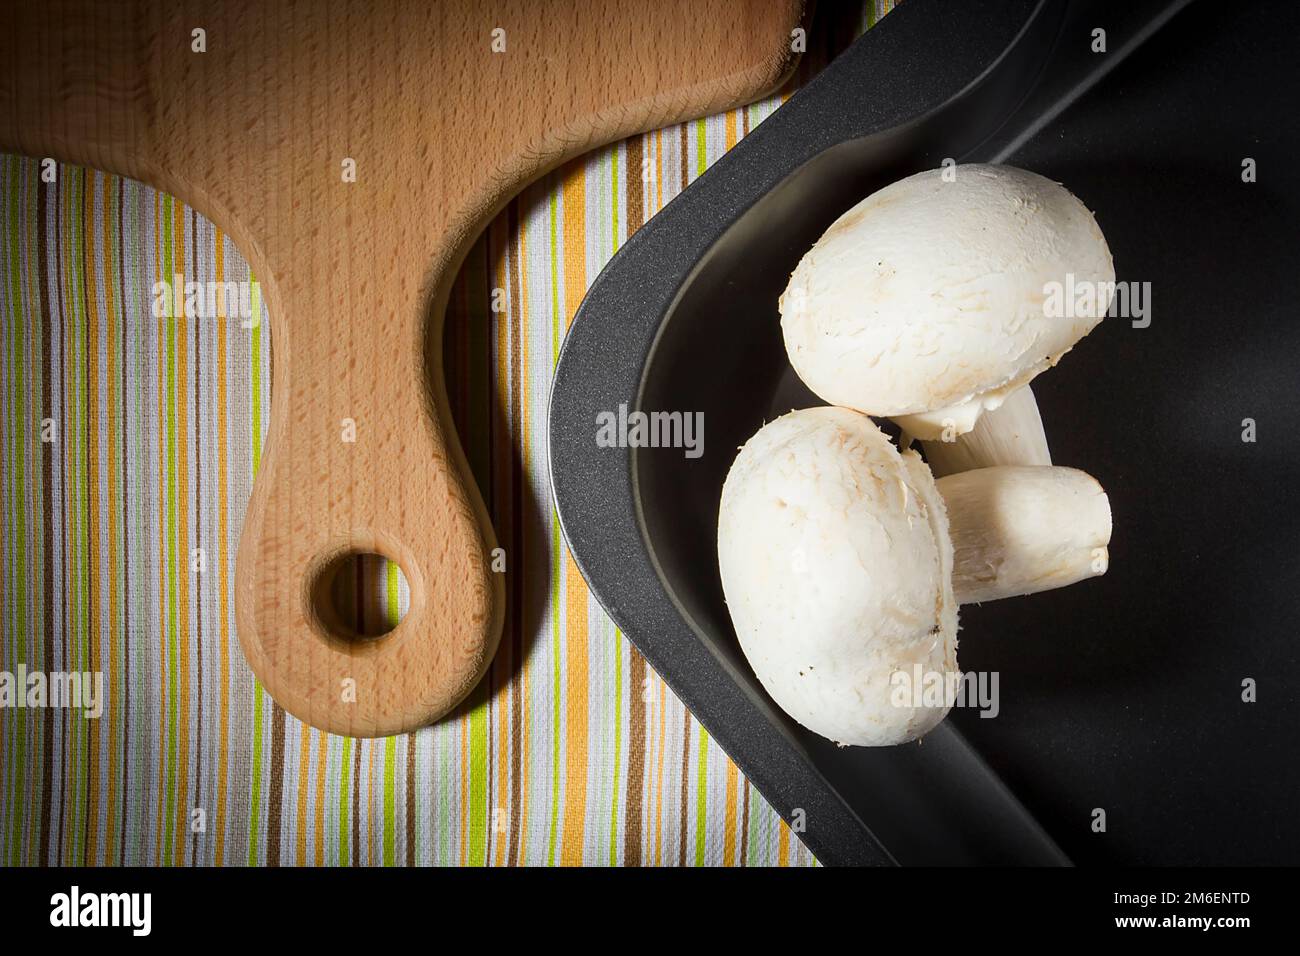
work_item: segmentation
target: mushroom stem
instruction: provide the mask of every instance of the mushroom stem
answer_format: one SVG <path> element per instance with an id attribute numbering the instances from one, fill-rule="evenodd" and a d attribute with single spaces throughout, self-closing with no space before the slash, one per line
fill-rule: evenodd
<path id="1" fill-rule="evenodd" d="M 926 459 L 936 479 L 966 471 L 1003 465 L 1050 466 L 1052 462 L 1042 421 L 1036 401 L 1030 386 L 1026 385 L 1010 393 L 998 408 L 983 413 L 969 432 L 954 436 L 951 441 L 935 440 L 922 442 Z"/>
<path id="2" fill-rule="evenodd" d="M 1055 466 L 1000 466 L 963 472 L 938 479 L 935 486 L 946 503 L 950 536 L 954 552 L 952 582 L 955 598 L 963 605 L 1059 588 L 1105 572 L 1108 564 L 1108 545 L 1112 527 L 1108 497 L 1095 479 L 1080 470 Z"/>

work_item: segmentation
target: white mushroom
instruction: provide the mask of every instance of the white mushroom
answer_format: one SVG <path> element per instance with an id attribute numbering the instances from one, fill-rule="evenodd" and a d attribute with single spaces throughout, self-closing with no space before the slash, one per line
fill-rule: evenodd
<path id="1" fill-rule="evenodd" d="M 947 429 L 958 435 L 972 431 L 982 411 L 994 408 L 1061 357 L 1105 316 L 1114 287 L 1113 258 L 1090 211 L 1062 186 L 1036 174 L 1007 166 L 967 165 L 916 174 L 875 192 L 840 217 L 799 262 L 780 301 L 783 334 L 791 364 L 810 389 L 829 403 L 892 418 L 912 437 L 934 441 Z M 1087 290 L 1088 295 L 1067 298 L 1066 290 Z M 1061 296 L 1047 294 L 1053 283 L 1060 283 Z"/>
<path id="2" fill-rule="evenodd" d="M 766 425 L 742 448 L 723 486 L 718 533 L 719 563 L 725 596 L 741 647 L 763 686 L 786 712 L 809 729 L 842 744 L 889 746 L 919 738 L 945 717 L 951 697 L 936 706 L 919 699 L 901 706 L 892 694 L 899 674 L 956 675 L 957 604 L 1058 587 L 1104 571 L 1111 516 L 1105 494 L 1093 479 L 1071 468 L 1039 467 L 981 469 L 936 482 L 916 452 L 901 452 L 868 417 L 849 409 L 825 407 L 792 412 Z"/>

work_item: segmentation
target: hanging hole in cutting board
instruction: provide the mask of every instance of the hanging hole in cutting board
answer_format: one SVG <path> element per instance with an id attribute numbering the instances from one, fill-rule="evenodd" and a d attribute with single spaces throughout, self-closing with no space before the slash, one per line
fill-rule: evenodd
<path id="1" fill-rule="evenodd" d="M 405 575 L 397 563 L 378 553 L 353 551 L 344 553 L 331 561 L 322 569 L 313 588 L 315 609 L 321 621 L 334 635 L 350 641 L 367 641 L 382 638 L 397 627 L 410 606 L 410 589 Z"/>

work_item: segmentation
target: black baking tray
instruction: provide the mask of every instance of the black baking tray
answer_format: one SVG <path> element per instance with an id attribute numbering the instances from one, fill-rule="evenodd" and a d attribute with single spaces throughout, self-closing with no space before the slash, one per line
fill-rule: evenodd
<path id="1" fill-rule="evenodd" d="M 549 429 L 551 481 L 563 530 L 578 565 L 608 613 L 784 818 L 805 823 L 801 838 L 824 864 L 1294 863 L 1300 855 L 1300 762 L 1297 751 L 1300 521 L 1292 501 L 1300 466 L 1293 430 L 1300 424 L 1300 185 L 1296 182 L 1298 5 L 1285 1 L 1244 3 L 906 0 L 638 231 L 593 284 L 568 334 L 553 383 Z M 999 672 L 1001 713 L 993 720 L 960 709 L 920 743 L 889 749 L 839 748 L 794 724 L 766 696 L 739 651 L 723 600 L 714 550 L 720 489 L 737 447 L 773 416 L 821 403 L 799 383 L 783 354 L 776 301 L 799 257 L 843 210 L 882 185 L 945 160 L 1013 163 L 1063 182 L 1094 211 L 1113 249 L 1119 281 L 1151 282 L 1150 325 L 1112 316 L 1034 385 L 1056 462 L 1089 470 L 1108 490 L 1115 520 L 1109 574 L 1064 590 L 961 609 L 962 669 Z M 704 452 L 597 447 L 597 416 L 620 407 L 705 413 Z M 1244 419 L 1255 420 L 1256 442 L 1243 442 Z M 1257 701 L 1242 701 L 1245 680 L 1256 681 Z M 1242 181 L 1246 160 L 1254 160 L 1255 182 Z"/>

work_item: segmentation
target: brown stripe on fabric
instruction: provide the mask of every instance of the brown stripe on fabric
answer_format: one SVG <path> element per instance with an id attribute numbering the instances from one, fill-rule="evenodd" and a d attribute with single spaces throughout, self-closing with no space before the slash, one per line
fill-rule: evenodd
<path id="1" fill-rule="evenodd" d="M 285 768 L 284 747 L 285 727 L 287 716 L 284 710 L 277 704 L 273 703 L 271 719 L 272 738 L 271 742 L 270 785 L 268 796 L 268 809 L 266 843 L 267 865 L 271 867 L 278 867 L 280 863 L 281 819 Z"/>
<path id="2" fill-rule="evenodd" d="M 40 312 L 42 325 L 41 356 L 42 382 L 41 386 L 42 418 L 52 420 L 50 355 L 53 347 L 53 326 L 51 314 L 48 275 L 48 259 L 49 239 L 47 227 L 48 185 L 41 183 L 38 187 L 38 245 L 31 251 L 38 259 Z M 55 651 L 54 632 L 53 504 L 49 499 L 52 489 L 51 471 L 54 443 L 42 442 L 43 602 L 44 662 L 47 670 L 53 670 Z M 39 865 L 48 866 L 51 824 L 54 751 L 54 707 L 44 709 L 43 770 L 43 786 L 39 846 Z"/>
<path id="3" fill-rule="evenodd" d="M 194 405 L 194 436 L 195 484 L 194 493 L 195 541 L 201 548 L 203 537 L 202 514 L 202 477 L 203 467 L 201 457 L 202 420 L 200 386 L 200 371 L 202 367 L 201 342 L 201 328 L 195 327 L 193 391 Z M 196 697 L 195 746 L 196 760 L 193 793 L 201 800 L 202 789 L 203 721 L 203 702 L 202 683 Z M 195 606 L 196 658 L 196 674 L 204 674 L 203 652 L 202 599 Z M 198 219 L 194 210 L 190 207 L 191 227 L 194 248 L 193 265 L 196 280 L 201 276 L 199 257 L 202 244 L 199 240 Z M 198 840 L 190 839 L 191 865 L 197 864 Z M 206 571 L 206 555 L 204 565 Z"/>
<path id="4" fill-rule="evenodd" d="M 118 222 L 118 254 L 119 276 L 123 284 L 121 299 L 123 303 L 123 333 L 120 338 L 123 405 L 123 439 L 121 448 L 122 476 L 123 551 L 126 558 L 123 562 L 123 676 L 122 685 L 124 690 L 122 743 L 124 756 L 122 763 L 121 838 L 119 845 L 119 865 L 125 865 L 127 840 L 127 808 L 130 794 L 129 779 L 130 705 L 130 646 L 131 642 L 130 621 L 131 596 L 130 587 L 131 548 L 130 543 L 130 508 L 128 460 L 128 419 L 125 409 L 127 398 L 127 344 L 126 325 L 128 313 L 125 304 L 125 275 L 124 238 L 126 231 L 123 218 L 124 202 L 124 184 L 122 178 L 116 178 Z"/>
<path id="5" fill-rule="evenodd" d="M 507 266 L 510 329 L 508 341 L 510 409 L 509 427 L 517 440 L 510 441 L 509 476 L 510 504 L 510 543 L 509 566 L 515 567 L 516 573 L 509 575 L 509 600 L 507 608 L 511 658 L 521 669 L 524 661 L 524 629 L 526 593 L 523 574 L 519 573 L 519 565 L 524 555 L 524 487 L 525 483 L 520 446 L 523 438 L 521 417 L 522 389 L 522 314 L 517 237 L 519 229 L 519 202 L 517 198 L 508 205 L 506 234 L 504 241 Z M 517 866 L 522 832 L 521 789 L 523 737 L 521 676 L 517 673 L 511 683 L 511 723 L 510 838 L 508 865 Z"/>
<path id="6" fill-rule="evenodd" d="M 644 659 L 638 650 L 629 643 L 629 724 L 628 737 L 629 741 L 623 865 L 642 866 L 642 837 L 643 787 L 645 768 L 645 704 L 647 672 Z"/>
<path id="7" fill-rule="evenodd" d="M 408 866 L 416 866 L 416 801 L 415 797 L 416 789 L 416 733 L 408 733 L 407 738 L 406 781 L 406 861 Z"/>
<path id="8" fill-rule="evenodd" d="M 679 865 L 685 867 L 687 860 L 687 850 L 689 803 L 689 769 L 690 763 L 692 718 L 689 712 L 684 712 L 684 725 L 681 781 L 679 859 Z"/>
<path id="9" fill-rule="evenodd" d="M 629 138 L 626 144 L 626 233 L 629 238 L 644 223 L 644 186 L 646 166 L 644 148 L 644 135 L 638 134 Z"/>

